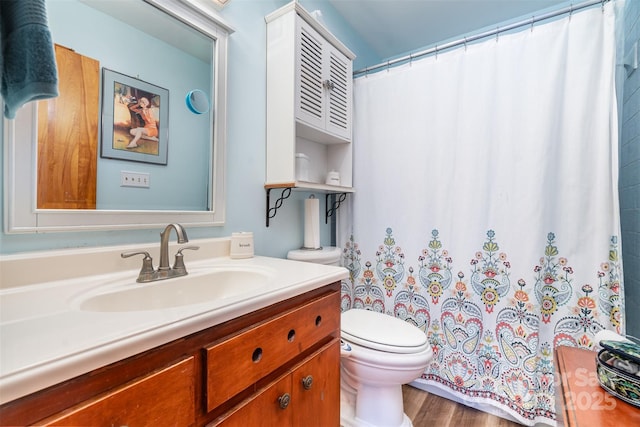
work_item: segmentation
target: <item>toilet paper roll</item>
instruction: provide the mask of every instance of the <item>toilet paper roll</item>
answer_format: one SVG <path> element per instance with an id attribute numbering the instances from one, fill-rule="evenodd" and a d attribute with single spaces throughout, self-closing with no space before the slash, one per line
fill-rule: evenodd
<path id="1" fill-rule="evenodd" d="M 304 235 L 304 248 L 315 249 L 320 248 L 319 224 L 319 199 L 315 198 L 309 198 L 305 200 Z"/>

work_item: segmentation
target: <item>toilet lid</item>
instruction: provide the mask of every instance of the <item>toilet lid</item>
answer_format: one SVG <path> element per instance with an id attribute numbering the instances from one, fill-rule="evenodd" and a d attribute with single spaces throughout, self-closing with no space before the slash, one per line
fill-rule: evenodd
<path id="1" fill-rule="evenodd" d="M 351 309 L 341 314 L 341 335 L 346 341 L 369 348 L 394 353 L 416 353 L 424 350 L 429 347 L 426 334 L 418 328 L 400 319 L 377 312 L 360 309 Z"/>

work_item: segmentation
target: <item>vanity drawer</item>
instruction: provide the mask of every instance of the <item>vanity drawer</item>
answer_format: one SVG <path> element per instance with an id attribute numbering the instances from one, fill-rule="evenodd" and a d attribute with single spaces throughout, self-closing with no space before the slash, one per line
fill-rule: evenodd
<path id="1" fill-rule="evenodd" d="M 286 312 L 255 327 L 205 348 L 206 360 L 206 395 L 207 411 L 210 411 L 286 363 L 304 351 L 312 347 L 324 338 L 332 335 L 338 338 L 340 323 L 340 294 L 336 292 L 311 302 L 299 308 Z"/>
<path id="2" fill-rule="evenodd" d="M 195 421 L 195 360 L 193 356 L 162 369 L 148 375 L 88 401 L 71 408 L 59 414 L 37 423 L 39 425 L 52 426 L 56 425 L 73 426 L 103 426 L 182 425 L 193 425 Z"/>

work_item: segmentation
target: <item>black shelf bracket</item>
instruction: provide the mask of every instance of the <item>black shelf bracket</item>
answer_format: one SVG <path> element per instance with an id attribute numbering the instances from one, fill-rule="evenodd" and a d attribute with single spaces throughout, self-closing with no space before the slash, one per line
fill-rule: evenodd
<path id="1" fill-rule="evenodd" d="M 347 193 L 339 193 L 339 195 L 335 193 L 329 193 L 325 195 L 326 212 L 325 215 L 325 224 L 328 224 L 328 219 L 335 214 L 339 207 L 341 203 L 346 200 Z M 331 203 L 329 202 L 332 198 Z"/>
<path id="2" fill-rule="evenodd" d="M 282 205 L 285 199 L 287 199 L 291 195 L 292 187 L 283 188 L 280 196 L 275 202 L 273 207 L 270 206 L 270 196 L 271 188 L 266 188 L 266 227 L 269 227 L 269 220 L 275 217 L 277 211 Z"/>

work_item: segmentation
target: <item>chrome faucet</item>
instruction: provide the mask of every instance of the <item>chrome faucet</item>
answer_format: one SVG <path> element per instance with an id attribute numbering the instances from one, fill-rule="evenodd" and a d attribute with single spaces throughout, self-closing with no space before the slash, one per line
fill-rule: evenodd
<path id="1" fill-rule="evenodd" d="M 198 250 L 199 246 L 186 246 L 179 249 L 175 256 L 175 261 L 173 267 L 169 266 L 168 254 L 169 240 L 172 228 L 176 231 L 178 244 L 189 242 L 186 231 L 179 223 L 173 223 L 168 225 L 160 235 L 161 239 L 160 246 L 160 262 L 157 270 L 154 269 L 152 259 L 148 252 L 144 251 L 125 252 L 120 254 L 122 258 L 127 258 L 136 255 L 144 255 L 143 264 L 136 282 L 143 283 L 183 276 L 188 274 L 184 264 L 184 258 L 182 251 L 187 249 L 192 250 Z"/>

